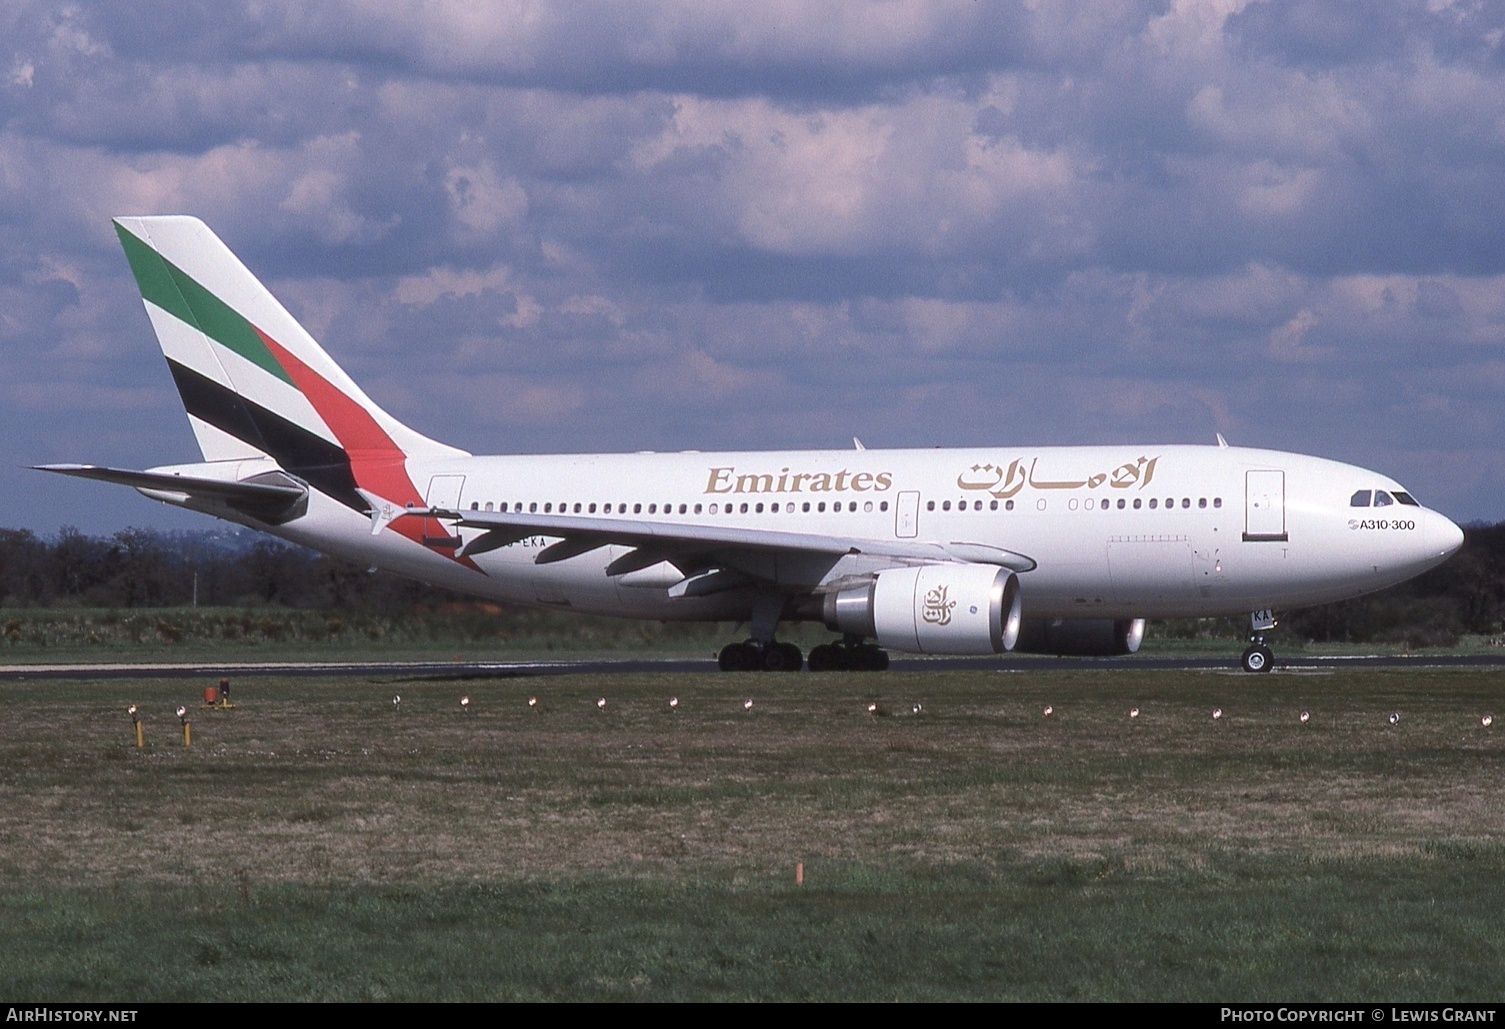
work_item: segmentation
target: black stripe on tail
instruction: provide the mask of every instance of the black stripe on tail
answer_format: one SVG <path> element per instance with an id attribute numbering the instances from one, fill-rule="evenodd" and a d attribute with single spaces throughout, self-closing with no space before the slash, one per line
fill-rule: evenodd
<path id="1" fill-rule="evenodd" d="M 271 456 L 285 470 L 305 480 L 312 486 L 343 505 L 364 515 L 370 505 L 358 494 L 349 456 L 342 448 L 305 429 L 183 365 L 169 358 L 167 362 L 185 407 L 190 415 Z"/>

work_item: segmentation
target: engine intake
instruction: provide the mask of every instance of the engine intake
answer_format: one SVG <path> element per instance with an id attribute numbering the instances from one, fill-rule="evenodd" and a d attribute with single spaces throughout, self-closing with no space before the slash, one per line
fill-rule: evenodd
<path id="1" fill-rule="evenodd" d="M 873 638 L 884 648 L 913 653 L 955 655 L 1001 653 L 1013 649 L 1022 624 L 1018 578 L 1013 572 L 990 565 L 952 564 L 890 569 L 879 572 L 869 585 L 826 595 L 823 610 L 824 621 L 832 630 Z"/>
<path id="2" fill-rule="evenodd" d="M 1137 652 L 1145 632 L 1145 619 L 1030 619 L 1023 622 L 1015 650 L 1019 652 L 1063 656 L 1122 656 Z"/>

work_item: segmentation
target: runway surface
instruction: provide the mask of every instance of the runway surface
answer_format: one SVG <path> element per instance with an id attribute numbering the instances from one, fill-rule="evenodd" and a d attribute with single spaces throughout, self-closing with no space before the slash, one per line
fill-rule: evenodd
<path id="1" fill-rule="evenodd" d="M 713 659 L 585 658 L 576 660 L 514 661 L 207 662 L 30 664 L 0 665 L 0 681 L 59 679 L 198 678 L 227 676 L 401 676 L 417 678 L 501 678 L 580 674 L 686 673 L 719 674 Z M 1237 653 L 1224 657 L 1057 658 L 1027 656 L 1000 658 L 894 658 L 890 669 L 909 672 L 962 670 L 1012 672 L 1074 670 L 1190 670 L 1223 671 L 1241 675 Z M 1460 668 L 1505 667 L 1505 653 L 1481 655 L 1432 655 L 1408 657 L 1387 655 L 1277 657 L 1273 672 L 1369 667 L 1396 668 Z"/>

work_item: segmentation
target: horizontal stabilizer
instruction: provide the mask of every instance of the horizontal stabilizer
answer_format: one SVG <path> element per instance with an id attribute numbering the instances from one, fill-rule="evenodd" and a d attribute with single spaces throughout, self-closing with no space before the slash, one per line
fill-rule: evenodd
<path id="1" fill-rule="evenodd" d="M 273 524 L 284 521 L 306 502 L 308 487 L 282 472 L 271 472 L 251 480 L 224 480 L 174 473 L 131 470 L 80 464 L 33 465 L 33 469 L 130 486 L 158 499 L 165 499 L 158 494 L 176 495 L 190 500 L 218 502 Z"/>

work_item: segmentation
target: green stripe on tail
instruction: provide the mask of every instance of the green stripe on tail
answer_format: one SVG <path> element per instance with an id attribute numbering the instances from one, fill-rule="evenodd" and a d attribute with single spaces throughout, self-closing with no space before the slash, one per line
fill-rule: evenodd
<path id="1" fill-rule="evenodd" d="M 292 386 L 293 380 L 273 356 L 250 323 L 233 309 L 117 222 L 116 230 L 143 298 Z"/>

